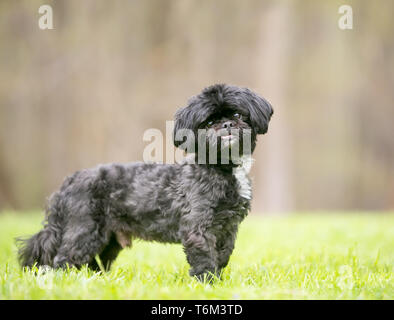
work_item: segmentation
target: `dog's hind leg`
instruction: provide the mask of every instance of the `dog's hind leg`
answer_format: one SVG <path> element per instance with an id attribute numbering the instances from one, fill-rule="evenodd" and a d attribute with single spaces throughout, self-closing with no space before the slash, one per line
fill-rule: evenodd
<path id="1" fill-rule="evenodd" d="M 105 270 L 107 271 L 110 269 L 111 265 L 118 255 L 121 250 L 126 247 L 131 247 L 131 238 L 129 234 L 121 232 L 117 232 L 114 234 L 112 234 L 109 242 L 100 254 L 99 256 Z"/>
<path id="2" fill-rule="evenodd" d="M 57 254 L 54 259 L 54 268 L 64 268 L 67 264 L 70 266 L 74 266 L 78 268 L 87 263 L 89 267 L 95 270 L 99 269 L 95 260 L 95 256 L 100 253 L 110 241 L 110 234 L 102 231 L 98 223 L 86 216 L 84 217 L 78 217 L 79 222 L 74 220 L 70 221 L 63 236 L 62 241 Z"/>
<path id="3" fill-rule="evenodd" d="M 88 268 L 94 271 L 101 271 L 101 269 L 99 265 L 95 259 L 95 258 L 93 259 L 87 264 Z"/>

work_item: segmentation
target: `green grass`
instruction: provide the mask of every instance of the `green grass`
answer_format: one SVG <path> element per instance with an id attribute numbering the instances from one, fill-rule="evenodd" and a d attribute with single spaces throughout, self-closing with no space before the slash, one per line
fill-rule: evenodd
<path id="1" fill-rule="evenodd" d="M 249 216 L 241 226 L 235 249 L 228 266 L 225 270 L 223 280 L 212 285 L 200 283 L 188 276 L 188 266 L 180 245 L 167 245 L 135 241 L 132 249 L 123 250 L 110 272 L 104 274 L 91 272 L 85 268 L 81 270 L 52 270 L 45 272 L 39 269 L 37 275 L 19 268 L 16 259 L 16 248 L 13 241 L 14 237 L 38 232 L 43 215 L 36 213 L 7 213 L 0 214 L 0 299 L 394 299 L 394 214 L 375 214 L 366 215 L 342 213 L 319 215 L 295 215 L 284 217 L 265 217 Z"/>

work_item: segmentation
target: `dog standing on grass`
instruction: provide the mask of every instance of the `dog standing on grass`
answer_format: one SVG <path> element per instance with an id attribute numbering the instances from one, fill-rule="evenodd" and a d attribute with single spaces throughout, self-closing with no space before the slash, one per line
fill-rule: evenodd
<path id="1" fill-rule="evenodd" d="M 248 174 L 252 152 L 255 148 L 257 135 L 266 133 L 273 110 L 269 102 L 247 88 L 218 84 L 209 87 L 190 99 L 187 106 L 178 110 L 175 115 L 174 144 L 192 156 L 192 160 L 177 164 L 159 164 L 137 163 L 99 165 L 95 168 L 78 171 L 65 179 L 60 189 L 51 196 L 48 202 L 44 229 L 27 239 L 19 239 L 19 262 L 25 267 L 46 265 L 55 268 L 70 266 L 80 267 L 85 264 L 95 270 L 101 270 L 95 258 L 98 254 L 104 268 L 108 270 L 122 248 L 131 246 L 131 240 L 135 238 L 168 243 L 182 243 L 190 267 L 190 275 L 202 280 L 206 277 L 219 276 L 221 271 L 227 264 L 234 247 L 238 226 L 248 213 L 252 195 Z"/>

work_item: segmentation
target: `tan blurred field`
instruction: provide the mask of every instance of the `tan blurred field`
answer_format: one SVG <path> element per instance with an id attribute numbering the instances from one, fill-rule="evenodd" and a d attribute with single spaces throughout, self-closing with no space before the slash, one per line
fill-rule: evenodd
<path id="1" fill-rule="evenodd" d="M 141 140 L 146 129 L 157 128 L 165 132 L 165 120 L 171 120 L 177 108 L 185 104 L 188 98 L 212 83 L 224 82 L 252 88 L 268 99 L 276 109 L 268 135 L 259 138 L 252 175 L 254 187 L 253 212 L 274 213 L 308 210 L 388 210 L 394 208 L 394 152 L 392 120 L 394 116 L 394 42 L 392 37 L 394 4 L 392 0 L 372 1 L 346 1 L 353 7 L 353 30 L 340 30 L 338 26 L 340 1 L 271 1 L 249 0 L 240 2 L 235 0 L 110 1 L 100 0 L 76 1 L 52 1 L 54 30 L 41 30 L 38 26 L 40 0 L 6 1 L 0 4 L 0 208 L 26 209 L 43 207 L 47 196 L 57 188 L 65 176 L 76 170 L 107 162 L 141 160 L 146 141 Z"/>

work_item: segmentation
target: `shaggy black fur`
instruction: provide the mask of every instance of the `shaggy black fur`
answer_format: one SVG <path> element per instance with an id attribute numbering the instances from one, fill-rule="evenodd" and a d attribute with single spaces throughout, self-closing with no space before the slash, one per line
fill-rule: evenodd
<path id="1" fill-rule="evenodd" d="M 234 247 L 238 226 L 247 214 L 250 207 L 251 193 L 250 183 L 244 163 L 235 163 L 231 158 L 228 164 L 202 164 L 186 162 L 174 165 L 141 163 L 109 164 L 79 171 L 66 178 L 61 188 L 50 197 L 47 207 L 45 225 L 42 230 L 28 239 L 20 240 L 19 259 L 22 266 L 45 265 L 56 268 L 69 265 L 79 267 L 86 263 L 91 269 L 100 270 L 94 256 L 98 255 L 104 267 L 108 269 L 122 248 L 131 245 L 131 239 L 136 238 L 171 243 L 182 243 L 188 261 L 191 267 L 190 275 L 203 279 L 205 275 L 220 274 L 220 270 L 226 266 Z M 271 105 L 264 99 L 246 88 L 219 84 L 204 89 L 201 94 L 191 98 L 187 106 L 176 112 L 174 134 L 186 128 L 196 134 L 198 129 L 205 128 L 217 133 L 214 139 L 207 135 L 208 144 L 222 144 L 223 130 L 229 136 L 229 129 L 251 129 L 252 151 L 255 147 L 257 134 L 263 134 L 267 132 L 269 121 L 273 112 Z M 182 147 L 182 141 L 174 140 L 175 145 Z M 242 137 L 235 141 L 242 144 Z"/>

